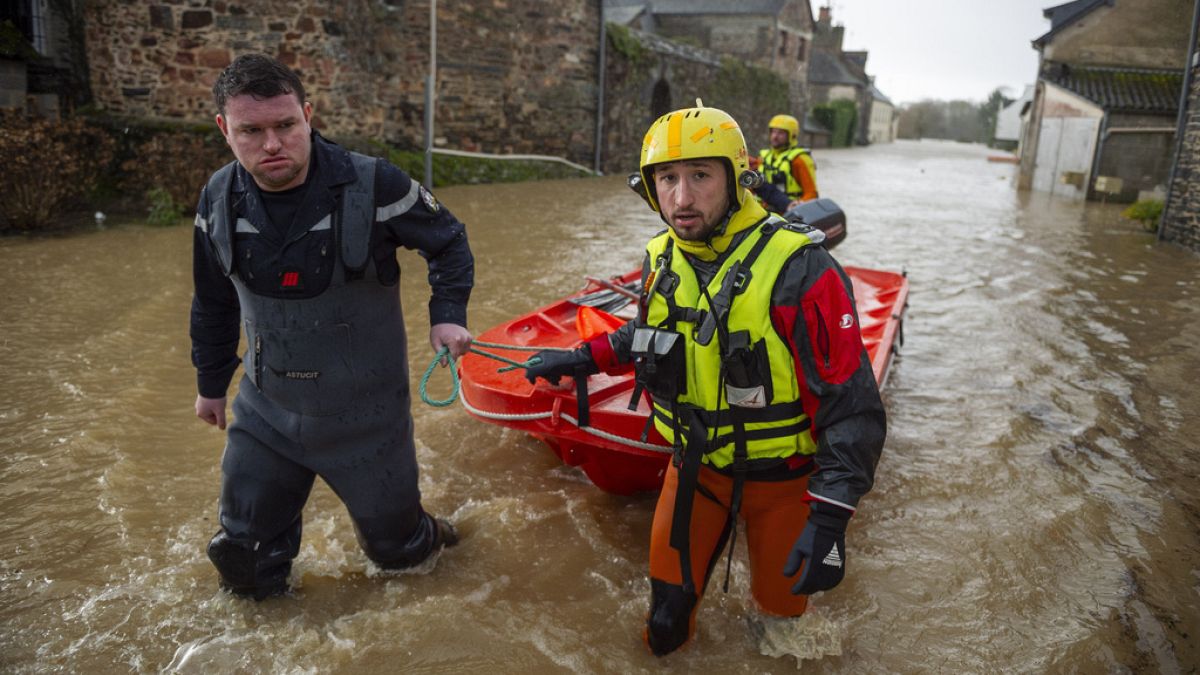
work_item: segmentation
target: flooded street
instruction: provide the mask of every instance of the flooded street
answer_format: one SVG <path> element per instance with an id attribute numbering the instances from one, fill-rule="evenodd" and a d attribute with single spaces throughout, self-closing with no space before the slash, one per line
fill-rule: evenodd
<path id="1" fill-rule="evenodd" d="M 156 229 L 130 223 L 51 239 L 0 239 L 0 361 L 6 384 L 0 391 L 0 672 L 379 672 L 622 673 L 659 671 L 864 673 L 1195 672 L 1200 656 L 1200 256 L 1156 241 L 1111 205 L 1075 203 L 1014 190 L 1015 166 L 988 162 L 986 147 L 926 141 L 816 152 L 820 190 L 847 211 L 850 235 L 834 254 L 844 264 L 908 272 L 911 286 L 904 342 L 884 392 L 890 428 L 875 487 L 849 528 L 847 580 L 796 621 L 763 620 L 751 601 L 742 541 L 728 595 L 715 584 L 699 611 L 697 639 L 687 649 L 660 662 L 641 643 L 653 494 L 623 498 L 603 493 L 531 437 L 471 419 L 462 408 L 413 404 L 425 507 L 458 523 L 464 541 L 441 556 L 430 574 L 388 575 L 370 566 L 336 497 L 319 481 L 305 512 L 304 539 L 288 596 L 256 604 L 221 593 L 203 549 L 215 531 L 223 434 L 194 417 L 195 379 L 189 356 L 191 227 Z M 585 277 L 628 272 L 662 221 L 614 178 L 439 189 L 438 196 L 467 225 L 478 267 L 469 320 L 475 333 L 583 286 Z M 414 385 L 430 361 L 424 263 L 415 253 L 401 253 Z M 430 394 L 441 399 L 449 390 L 449 373 L 438 370 Z"/>

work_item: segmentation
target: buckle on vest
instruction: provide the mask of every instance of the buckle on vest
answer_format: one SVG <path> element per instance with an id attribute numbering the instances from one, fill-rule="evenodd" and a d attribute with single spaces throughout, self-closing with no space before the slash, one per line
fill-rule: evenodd
<path id="1" fill-rule="evenodd" d="M 739 293 L 743 292 L 750 281 L 752 277 L 751 268 L 739 266 L 736 271 L 735 274 L 732 287 L 735 293 Z"/>

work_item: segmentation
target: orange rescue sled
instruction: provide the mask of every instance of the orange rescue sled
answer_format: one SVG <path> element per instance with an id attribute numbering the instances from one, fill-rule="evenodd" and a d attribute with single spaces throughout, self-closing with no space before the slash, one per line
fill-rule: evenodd
<path id="1" fill-rule="evenodd" d="M 470 352 L 459 361 L 461 399 L 469 414 L 484 421 L 524 431 L 545 442 L 565 464 L 579 467 L 596 486 L 608 492 L 623 495 L 659 489 L 672 449 L 647 421 L 651 411 L 643 396 L 636 410 L 628 409 L 634 385 L 633 372 L 615 376 L 602 373 L 590 376 L 587 383 L 591 423 L 583 428 L 578 425 L 575 383 L 567 376 L 556 387 L 541 380 L 531 386 L 520 368 L 499 372 L 502 363 Z M 640 270 L 609 280 L 590 279 L 586 288 L 547 306 L 490 329 L 475 338 L 477 342 L 493 345 L 484 349 L 523 363 L 533 352 L 520 350 L 547 347 L 574 348 L 596 333 L 614 329 L 631 316 L 636 305 L 629 299 L 638 289 Z M 902 322 L 908 291 L 908 280 L 901 274 L 854 267 L 844 268 L 852 280 L 862 335 L 877 380 L 882 388 L 897 345 L 902 341 Z"/>

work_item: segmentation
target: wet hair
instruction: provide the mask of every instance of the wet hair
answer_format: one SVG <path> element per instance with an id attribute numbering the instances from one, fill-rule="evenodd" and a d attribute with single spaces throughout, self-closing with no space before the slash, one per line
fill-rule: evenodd
<path id="1" fill-rule="evenodd" d="M 220 73 L 212 88 L 214 100 L 219 113 L 223 115 L 229 99 L 239 95 L 247 94 L 260 99 L 269 98 L 283 94 L 294 94 L 302 106 L 306 99 L 304 88 L 299 78 L 295 72 L 280 62 L 264 54 L 246 54 L 238 57 Z"/>

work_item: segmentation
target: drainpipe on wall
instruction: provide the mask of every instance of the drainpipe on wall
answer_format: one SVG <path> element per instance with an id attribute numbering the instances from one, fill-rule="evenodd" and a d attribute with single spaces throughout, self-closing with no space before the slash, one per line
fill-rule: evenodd
<path id="1" fill-rule="evenodd" d="M 1093 156 L 1091 168 L 1089 175 L 1087 184 L 1083 186 L 1084 196 L 1085 201 L 1090 199 L 1093 191 L 1093 187 L 1098 176 L 1105 143 L 1109 134 L 1109 124 L 1110 118 L 1108 110 L 1104 110 Z"/>
<path id="2" fill-rule="evenodd" d="M 606 43 L 606 20 L 604 14 L 604 0 L 596 0 L 600 18 L 598 54 L 598 80 L 597 85 L 598 89 L 595 134 L 594 165 L 594 172 L 598 175 L 602 175 L 603 132 L 605 108 Z"/>
<path id="3" fill-rule="evenodd" d="M 1195 64 L 1197 37 L 1197 29 L 1200 22 L 1200 0 L 1196 0 L 1194 7 L 1193 16 L 1185 67 L 1184 81 L 1180 97 L 1179 109 L 1176 128 L 1176 145 L 1167 183 L 1167 191 L 1156 237 L 1158 241 L 1162 241 L 1168 216 L 1177 168 L 1183 146 L 1187 114 L 1187 106 Z"/>

